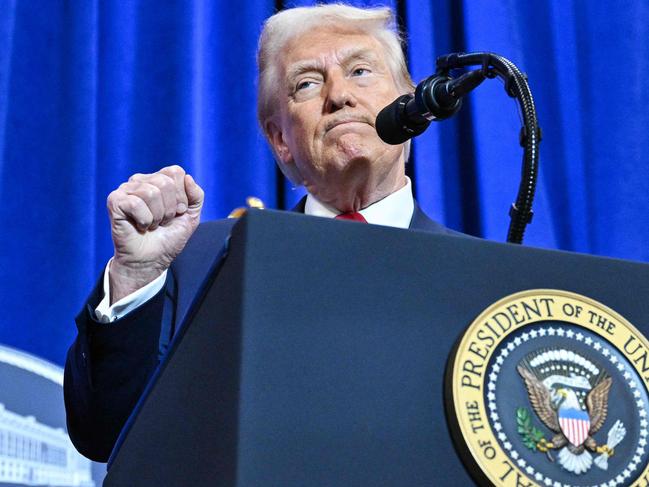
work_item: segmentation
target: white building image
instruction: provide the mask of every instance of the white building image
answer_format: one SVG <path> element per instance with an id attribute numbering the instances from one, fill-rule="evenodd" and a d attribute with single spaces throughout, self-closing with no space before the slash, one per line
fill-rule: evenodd
<path id="1" fill-rule="evenodd" d="M 92 480 L 91 462 L 80 455 L 74 447 L 63 429 L 50 426 L 29 415 L 21 415 L 19 411 L 12 411 L 3 403 L 5 391 L 0 388 L 0 486 L 11 485 L 21 486 L 94 487 L 96 483 Z M 0 345 L 0 364 L 6 364 L 37 375 L 62 386 L 63 380 L 63 373 L 62 369 L 50 363 L 20 351 Z M 38 397 L 36 391 L 29 391 L 30 397 Z"/>

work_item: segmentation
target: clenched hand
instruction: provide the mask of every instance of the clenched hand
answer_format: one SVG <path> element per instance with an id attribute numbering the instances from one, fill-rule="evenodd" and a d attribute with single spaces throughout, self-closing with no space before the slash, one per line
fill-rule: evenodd
<path id="1" fill-rule="evenodd" d="M 108 196 L 107 203 L 114 249 L 114 254 L 109 271 L 111 294 L 111 304 L 142 287 L 156 278 L 167 268 L 183 248 L 198 225 L 204 198 L 204 192 L 193 179 L 179 166 L 168 166 L 153 174 L 135 174 Z"/>

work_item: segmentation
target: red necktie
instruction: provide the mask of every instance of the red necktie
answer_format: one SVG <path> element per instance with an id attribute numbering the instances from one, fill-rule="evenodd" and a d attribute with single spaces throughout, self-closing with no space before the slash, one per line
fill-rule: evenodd
<path id="1" fill-rule="evenodd" d="M 335 219 L 344 220 L 356 221 L 358 222 L 367 223 L 367 220 L 358 212 L 346 212 L 335 216 Z"/>

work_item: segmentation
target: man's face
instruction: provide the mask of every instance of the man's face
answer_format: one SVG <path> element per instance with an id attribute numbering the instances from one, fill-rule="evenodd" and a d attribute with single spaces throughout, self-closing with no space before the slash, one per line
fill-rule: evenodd
<path id="1" fill-rule="evenodd" d="M 294 165 L 293 172 L 297 172 L 310 193 L 320 195 L 355 178 L 375 178 L 372 184 L 379 185 L 403 168 L 402 146 L 387 145 L 379 139 L 374 126 L 377 113 L 400 94 L 385 59 L 383 47 L 377 40 L 366 34 L 324 28 L 311 31 L 288 42 L 281 59 L 280 79 L 284 85 L 279 87 L 278 114 L 267 127 L 274 148 L 285 165 Z"/>

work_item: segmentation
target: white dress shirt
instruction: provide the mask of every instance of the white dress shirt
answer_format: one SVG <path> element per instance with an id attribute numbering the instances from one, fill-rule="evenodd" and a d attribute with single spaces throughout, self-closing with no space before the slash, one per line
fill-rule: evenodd
<path id="1" fill-rule="evenodd" d="M 359 211 L 369 224 L 373 224 L 408 229 L 414 212 L 414 202 L 411 183 L 410 179 L 406 177 L 406 186 L 367 207 Z M 108 270 L 112 259 L 110 260 L 105 269 L 103 280 L 104 297 L 95 310 L 95 314 L 98 320 L 103 323 L 109 323 L 124 316 L 156 295 L 163 288 L 167 273 L 166 270 L 154 280 L 131 294 L 110 305 L 110 287 Z M 333 218 L 341 212 L 321 202 L 314 195 L 308 194 L 305 204 L 305 214 L 313 216 Z"/>

